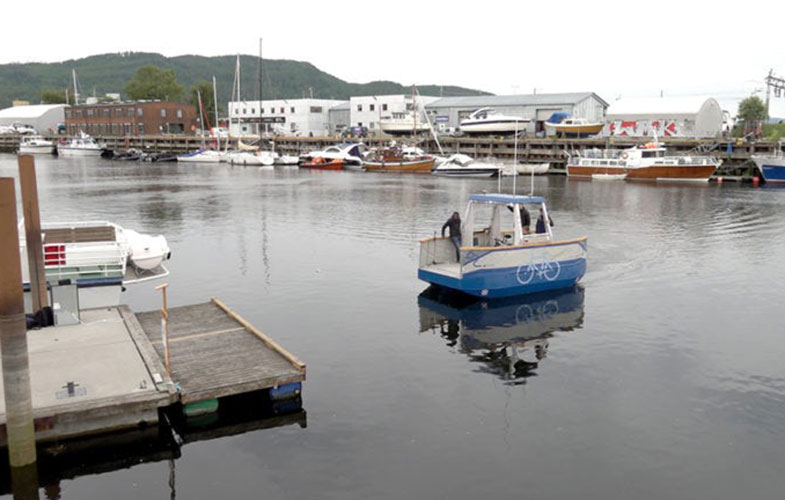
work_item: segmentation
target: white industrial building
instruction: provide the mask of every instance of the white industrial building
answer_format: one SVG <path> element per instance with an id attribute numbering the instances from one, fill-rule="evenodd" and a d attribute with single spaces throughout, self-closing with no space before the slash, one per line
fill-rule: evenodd
<path id="1" fill-rule="evenodd" d="M 332 131 L 330 125 L 330 109 L 346 101 L 306 98 L 304 99 L 288 99 L 266 100 L 258 101 L 233 101 L 228 103 L 230 122 L 230 134 L 234 136 L 259 135 L 260 132 L 294 136 L 321 136 L 330 135 Z"/>
<path id="2" fill-rule="evenodd" d="M 725 122 L 723 111 L 716 99 L 709 97 L 655 97 L 653 98 L 630 98 L 617 100 L 611 104 L 606 113 L 603 135 L 610 136 L 651 137 L 670 137 L 709 138 L 721 136 Z"/>
<path id="3" fill-rule="evenodd" d="M 340 104 L 331 108 L 329 111 L 330 135 L 338 135 L 346 128 L 350 126 L 351 122 L 350 101 L 345 101 Z"/>
<path id="4" fill-rule="evenodd" d="M 39 105 L 30 105 L 16 106 L 0 110 L 0 125 L 7 126 L 17 123 L 31 126 L 39 133 L 56 133 L 59 125 L 65 123 L 65 108 L 69 106 L 62 104 L 41 104 Z"/>
<path id="5" fill-rule="evenodd" d="M 436 100 L 425 106 L 432 123 L 442 132 L 458 129 L 461 121 L 465 119 L 474 111 L 481 108 L 491 108 L 500 113 L 529 119 L 526 129 L 527 133 L 545 134 L 546 129 L 544 123 L 554 112 L 567 112 L 573 117 L 585 118 L 594 122 L 602 122 L 608 103 L 593 92 L 579 92 L 581 93 L 535 94 L 527 95 L 447 97 Z"/>
<path id="6" fill-rule="evenodd" d="M 371 133 L 378 132 L 380 120 L 392 118 L 393 114 L 410 112 L 416 106 L 421 111 L 417 118 L 422 116 L 422 108 L 440 98 L 425 96 L 414 96 L 410 94 L 401 94 L 399 95 L 387 95 L 350 97 L 350 125 L 354 127 L 366 127 Z"/>

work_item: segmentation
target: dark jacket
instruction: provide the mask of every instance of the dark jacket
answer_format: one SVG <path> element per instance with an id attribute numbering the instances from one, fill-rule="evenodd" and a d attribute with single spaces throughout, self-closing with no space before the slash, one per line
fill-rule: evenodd
<path id="1" fill-rule="evenodd" d="M 536 223 L 536 233 L 540 234 L 541 233 L 546 233 L 546 228 L 544 220 L 544 216 L 540 215 L 537 220 Z M 549 217 L 550 226 L 553 228 L 554 224 L 551 218 Z"/>
<path id="2" fill-rule="evenodd" d="M 450 237 L 461 237 L 461 222 L 460 218 L 456 219 L 451 216 L 444 224 L 441 230 L 442 236 L 444 236 L 445 228 L 449 228 Z"/>

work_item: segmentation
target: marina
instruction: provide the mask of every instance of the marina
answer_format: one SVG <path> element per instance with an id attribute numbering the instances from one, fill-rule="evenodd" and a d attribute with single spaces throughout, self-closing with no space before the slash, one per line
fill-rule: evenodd
<path id="1" fill-rule="evenodd" d="M 301 412 L 224 423 L 220 404 L 215 425 L 180 424 L 183 450 L 158 437 L 158 426 L 102 439 L 105 447 L 70 455 L 71 443 L 41 443 L 39 470 L 40 488 L 59 486 L 62 498 L 156 498 L 172 494 L 171 472 L 178 497 L 252 497 L 264 489 L 271 498 L 305 498 L 356 493 L 376 498 L 500 495 L 523 490 L 538 498 L 615 497 L 621 491 L 642 499 L 714 496 L 723 499 L 750 495 L 749 486 L 726 473 L 737 469 L 755 483 L 755 497 L 774 498 L 785 487 L 779 469 L 785 396 L 780 384 L 783 349 L 778 336 L 778 297 L 785 293 L 781 279 L 783 190 L 737 184 L 584 182 L 557 175 L 534 177 L 534 193 L 547 199 L 556 235 L 589 237 L 587 270 L 577 289 L 490 301 L 479 298 L 471 302 L 421 296 L 430 286 L 417 278 L 420 239 L 432 237 L 453 210 L 463 210 L 470 194 L 497 190 L 499 179 L 448 179 L 427 175 L 391 175 L 285 169 L 264 170 L 219 164 L 116 162 L 95 158 L 36 158 L 42 220 L 77 220 L 86 213 L 149 234 L 165 234 L 173 254 L 166 279 L 173 322 L 176 307 L 210 303 L 213 295 L 309 365 Z M 152 283 L 123 291 L 123 301 L 133 312 L 148 311 L 154 342 L 160 338 L 160 294 Z M 16 176 L 16 156 L 0 154 L 0 176 Z M 193 341 L 215 342 L 222 333 L 170 343 L 174 374 L 177 347 Z M 196 335 L 242 327 L 206 324 Z M 529 192 L 529 179 L 518 178 L 518 193 Z M 502 192 L 512 192 L 512 178 L 502 177 Z M 243 401 L 246 411 L 272 405 Z M 768 272 L 760 272 L 761 258 L 773 264 Z M 6 475 L 0 493 L 11 497 Z M 160 365 L 160 344 L 150 342 Z"/>

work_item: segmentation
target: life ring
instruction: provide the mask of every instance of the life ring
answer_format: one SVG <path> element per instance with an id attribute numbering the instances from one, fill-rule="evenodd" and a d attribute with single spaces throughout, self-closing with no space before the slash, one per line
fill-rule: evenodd
<path id="1" fill-rule="evenodd" d="M 622 153 L 621 158 L 625 160 L 628 158 L 628 153 L 624 152 L 626 153 Z"/>

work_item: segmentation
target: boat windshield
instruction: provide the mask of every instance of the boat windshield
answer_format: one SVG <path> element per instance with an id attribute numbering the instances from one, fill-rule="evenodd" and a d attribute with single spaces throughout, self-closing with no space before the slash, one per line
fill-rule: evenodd
<path id="1" fill-rule="evenodd" d="M 552 241 L 552 232 L 550 224 L 542 224 L 541 233 L 537 233 L 537 219 L 541 214 L 544 220 L 548 220 L 547 207 L 543 198 L 535 197 L 489 195 L 481 197 L 474 196 L 467 208 L 463 223 L 463 246 L 472 247 L 485 247 L 518 246 L 548 241 Z"/>

